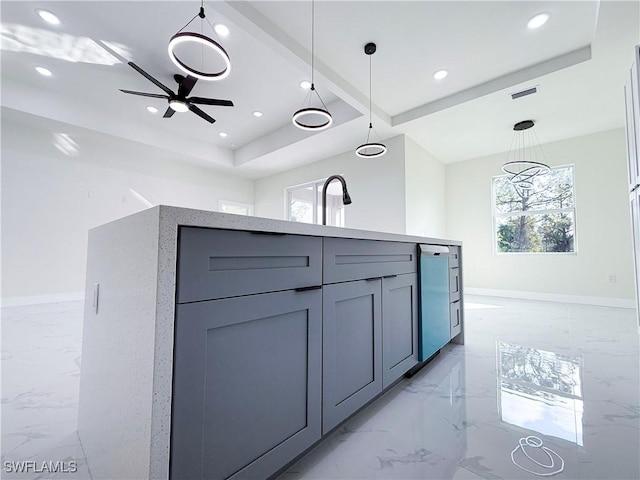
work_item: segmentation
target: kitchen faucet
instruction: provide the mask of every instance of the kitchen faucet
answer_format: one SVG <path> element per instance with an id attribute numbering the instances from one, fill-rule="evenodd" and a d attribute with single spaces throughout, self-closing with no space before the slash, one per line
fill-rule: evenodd
<path id="1" fill-rule="evenodd" d="M 328 186 L 332 181 L 336 179 L 340 181 L 342 185 L 343 195 L 343 204 L 348 205 L 352 203 L 352 201 L 348 192 L 346 182 L 341 175 L 331 175 L 325 182 L 323 186 L 322 193 L 322 225 L 326 225 L 326 204 L 327 190 Z"/>

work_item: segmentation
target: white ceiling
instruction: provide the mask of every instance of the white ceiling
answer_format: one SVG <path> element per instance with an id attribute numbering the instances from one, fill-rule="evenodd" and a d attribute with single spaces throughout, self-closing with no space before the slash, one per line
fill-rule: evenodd
<path id="1" fill-rule="evenodd" d="M 633 46 L 640 43 L 640 2 L 598 1 L 471 1 L 316 1 L 316 87 L 335 118 L 335 126 L 314 134 L 298 130 L 289 122 L 293 112 L 302 107 L 307 93 L 297 85 L 311 74 L 310 1 L 205 2 L 207 17 L 213 23 L 221 22 L 230 26 L 231 36 L 219 40 L 232 58 L 230 77 L 218 82 L 197 82 L 192 95 L 234 100 L 234 108 L 202 106 L 217 122 L 212 125 L 188 112 L 164 119 L 165 100 L 125 95 L 118 88 L 161 93 L 157 87 L 99 47 L 94 40 L 118 44 L 123 55 L 173 89 L 176 70 L 166 54 L 167 40 L 197 13 L 200 3 L 192 0 L 174 2 L 109 2 L 87 1 L 57 2 L 2 1 L 2 107 L 131 140 L 179 153 L 185 161 L 224 169 L 252 178 L 264 176 L 352 149 L 364 141 L 368 120 L 368 59 L 362 50 L 367 41 L 377 42 L 378 52 L 372 57 L 373 75 L 374 125 L 383 139 L 405 133 L 446 164 L 507 150 L 515 122 L 530 118 L 537 121 L 536 132 L 542 143 L 624 126 L 623 86 L 632 58 Z M 527 30 L 526 21 L 539 12 L 551 12 L 551 20 L 537 31 Z M 62 24 L 56 27 L 43 23 L 34 10 L 47 7 L 61 18 Z M 540 93 L 512 101 L 509 94 L 536 85 Z M 45 79 L 33 70 L 37 64 L 51 69 L 53 76 Z M 438 82 L 431 76 L 438 69 L 447 69 L 450 76 Z M 152 116 L 144 108 L 154 104 L 161 112 Z M 263 118 L 252 117 L 255 109 L 264 112 Z"/>

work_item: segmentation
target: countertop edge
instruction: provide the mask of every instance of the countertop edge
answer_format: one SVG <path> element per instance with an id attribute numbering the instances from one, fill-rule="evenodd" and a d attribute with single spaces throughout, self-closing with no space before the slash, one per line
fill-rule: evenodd
<path id="1" fill-rule="evenodd" d="M 404 242 L 462 246 L 462 241 L 384 232 L 372 231 L 301 223 L 260 217 L 239 215 L 186 208 L 161 205 L 155 208 L 159 209 L 161 222 L 173 223 L 177 226 L 187 226 L 226 229 L 314 236 Z"/>

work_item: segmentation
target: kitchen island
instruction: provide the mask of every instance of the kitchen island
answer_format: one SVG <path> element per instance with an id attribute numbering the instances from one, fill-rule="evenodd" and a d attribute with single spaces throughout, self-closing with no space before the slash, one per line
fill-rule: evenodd
<path id="1" fill-rule="evenodd" d="M 419 364 L 419 318 L 418 245 L 443 245 L 454 251 L 451 275 L 457 290 L 452 298 L 451 342 L 464 343 L 460 265 L 461 243 L 455 241 L 330 227 L 172 207 L 158 206 L 91 230 L 89 238 L 78 431 L 94 479 L 265 478 L 278 472 Z"/>

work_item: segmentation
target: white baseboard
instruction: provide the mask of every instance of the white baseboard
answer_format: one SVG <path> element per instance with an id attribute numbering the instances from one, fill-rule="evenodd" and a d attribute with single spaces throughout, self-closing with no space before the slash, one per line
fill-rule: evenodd
<path id="1" fill-rule="evenodd" d="M 14 297 L 2 298 L 0 305 L 2 307 L 11 307 L 31 305 L 39 304 L 54 303 L 83 300 L 84 298 L 84 292 L 68 292 L 70 293 L 54 294 L 35 296 Z"/>
<path id="2" fill-rule="evenodd" d="M 636 304 L 634 299 L 627 299 L 608 297 L 596 297 L 573 295 L 518 291 L 478 288 L 469 288 L 464 289 L 464 294 L 501 297 L 545 301 L 602 306 L 623 308 L 636 309 Z"/>

